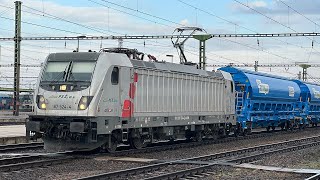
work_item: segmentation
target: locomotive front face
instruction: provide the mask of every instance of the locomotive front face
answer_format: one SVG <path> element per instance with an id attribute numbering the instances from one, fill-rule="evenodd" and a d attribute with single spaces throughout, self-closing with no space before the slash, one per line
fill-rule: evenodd
<path id="1" fill-rule="evenodd" d="M 61 140 L 66 143 L 63 148 L 70 150 L 93 149 L 105 142 L 100 142 L 97 138 L 97 126 L 99 111 L 98 105 L 101 100 L 102 92 L 108 92 L 115 95 L 119 93 L 115 92 L 109 92 L 113 90 L 110 80 L 114 67 L 126 66 L 131 65 L 129 59 L 123 54 L 87 52 L 77 52 L 73 53 L 57 53 L 49 55 L 41 72 L 35 92 L 35 106 L 34 115 L 30 116 L 28 124 L 29 130 L 36 133 L 44 139 L 46 149 L 55 150 L 56 142 Z M 51 147 L 46 147 L 51 144 Z"/>
<path id="2" fill-rule="evenodd" d="M 92 79 L 99 55 L 96 53 L 83 54 L 73 53 L 64 53 L 62 54 L 52 54 L 47 58 L 47 62 L 42 72 L 35 98 L 36 105 L 35 114 L 40 115 L 72 116 L 73 115 L 81 116 L 92 115 L 89 106 L 94 96 L 94 92 L 90 92 L 91 88 Z"/>

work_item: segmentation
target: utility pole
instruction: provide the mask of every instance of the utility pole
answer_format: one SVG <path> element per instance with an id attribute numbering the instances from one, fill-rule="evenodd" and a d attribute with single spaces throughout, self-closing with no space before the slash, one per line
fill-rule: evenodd
<path id="1" fill-rule="evenodd" d="M 255 61 L 254 68 L 255 72 L 258 72 L 258 61 Z"/>
<path id="2" fill-rule="evenodd" d="M 299 71 L 298 75 L 298 79 L 301 80 L 301 71 Z"/>
<path id="3" fill-rule="evenodd" d="M 76 52 L 79 52 L 80 38 L 82 39 L 87 37 L 83 35 L 81 36 L 77 36 L 77 47 Z"/>
<path id="4" fill-rule="evenodd" d="M 20 56 L 21 50 L 20 52 L 21 40 L 21 1 L 15 1 L 15 37 L 14 42 L 15 46 L 14 55 L 14 94 L 13 111 L 13 115 L 18 116 L 19 116 L 19 97 L 20 89 L 19 91 L 20 81 Z"/>
<path id="5" fill-rule="evenodd" d="M 205 47 L 205 42 L 212 37 L 210 36 L 212 35 L 206 34 L 202 34 L 204 35 L 193 35 L 194 38 L 198 40 L 199 40 L 199 69 L 201 69 L 205 70 L 206 66 L 206 62 Z"/>
<path id="6" fill-rule="evenodd" d="M 123 48 L 123 39 L 119 38 L 121 39 L 118 39 L 118 48 Z"/>
<path id="7" fill-rule="evenodd" d="M 307 81 L 307 69 L 312 66 L 308 64 L 300 64 L 299 66 L 303 69 L 302 74 L 302 79 L 303 81 Z"/>

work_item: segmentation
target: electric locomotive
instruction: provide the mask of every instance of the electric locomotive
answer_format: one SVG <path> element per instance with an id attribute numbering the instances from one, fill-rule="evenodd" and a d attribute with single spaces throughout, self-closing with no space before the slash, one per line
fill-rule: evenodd
<path id="1" fill-rule="evenodd" d="M 57 151 L 62 150 L 68 150 L 87 151 L 99 148 L 114 152 L 119 144 L 127 144 L 135 148 L 141 148 L 151 143 L 163 140 L 190 139 L 201 141 L 203 137 L 217 138 L 229 134 L 233 129 L 236 123 L 235 110 L 235 93 L 233 81 L 231 75 L 226 72 L 211 72 L 198 69 L 194 66 L 157 61 L 153 56 L 144 54 L 134 49 L 116 48 L 103 49 L 99 52 L 85 52 L 53 53 L 48 56 L 40 73 L 35 91 L 35 107 L 34 114 L 29 117 L 27 128 L 35 134 L 35 138 L 41 137 L 44 141 L 45 149 Z"/>

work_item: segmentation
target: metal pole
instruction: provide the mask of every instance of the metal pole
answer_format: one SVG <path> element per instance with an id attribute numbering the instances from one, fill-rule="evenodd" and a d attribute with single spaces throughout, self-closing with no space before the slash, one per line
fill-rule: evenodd
<path id="1" fill-rule="evenodd" d="M 302 79 L 303 81 L 307 81 L 307 69 L 312 66 L 308 64 L 301 64 L 298 66 L 302 67 L 302 71 L 303 69 L 302 74 Z"/>
<path id="2" fill-rule="evenodd" d="M 80 37 L 82 39 L 87 37 L 83 35 L 81 36 L 77 36 L 77 44 L 78 42 L 77 47 L 77 52 L 79 52 L 79 43 Z"/>
<path id="3" fill-rule="evenodd" d="M 15 38 L 14 43 L 15 41 L 15 46 L 14 55 L 15 53 L 14 60 L 14 94 L 13 115 L 18 116 L 19 114 L 19 95 L 20 91 L 19 89 L 20 81 L 19 83 L 20 77 L 20 58 L 21 34 L 21 1 L 15 1 Z"/>
<path id="4" fill-rule="evenodd" d="M 206 62 L 205 49 L 205 42 L 212 37 L 208 34 L 203 34 L 201 35 L 193 35 L 193 37 L 198 40 L 199 40 L 199 69 L 201 69 L 205 70 L 206 66 Z"/>
<path id="5" fill-rule="evenodd" d="M 307 81 L 307 68 L 303 68 L 302 79 L 303 81 Z"/>
<path id="6" fill-rule="evenodd" d="M 258 73 L 258 61 L 255 61 L 254 69 L 256 73 L 257 71 Z"/>
<path id="7" fill-rule="evenodd" d="M 298 75 L 298 79 L 301 80 L 301 71 L 299 71 Z"/>
<path id="8" fill-rule="evenodd" d="M 198 42 L 200 42 L 199 47 L 199 69 L 201 69 L 205 70 L 206 65 L 205 67 L 206 62 L 205 64 L 206 59 L 205 54 L 205 41 L 201 40 Z"/>
<path id="9" fill-rule="evenodd" d="M 123 39 L 118 39 L 118 48 L 123 48 Z"/>
<path id="10" fill-rule="evenodd" d="M 171 63 L 173 63 L 173 55 L 169 54 L 165 56 L 167 57 L 171 57 Z"/>
<path id="11" fill-rule="evenodd" d="M 77 40 L 77 50 L 75 51 L 79 52 L 79 37 Z"/>

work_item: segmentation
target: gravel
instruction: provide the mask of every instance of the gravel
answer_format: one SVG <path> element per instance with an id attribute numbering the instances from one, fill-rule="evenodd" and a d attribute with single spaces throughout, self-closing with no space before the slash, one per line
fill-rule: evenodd
<path id="1" fill-rule="evenodd" d="M 200 165 L 179 164 L 173 164 L 175 165 L 171 165 L 163 167 L 153 172 L 139 174 L 139 175 L 132 176 L 128 179 L 142 179 L 154 177 L 162 175 L 169 173 L 176 172 L 182 170 L 193 168 L 194 168 Z"/>
<path id="2" fill-rule="evenodd" d="M 8 151 L 0 154 L 0 158 L 12 157 L 16 156 L 27 155 L 38 154 L 42 154 L 47 153 L 47 151 L 43 149 L 39 148 L 40 149 L 32 149 L 20 150 Z"/>
<path id="3" fill-rule="evenodd" d="M 69 162 L 57 165 L 47 167 L 43 168 L 27 169 L 19 171 L 14 172 L 0 173 L 0 180 L 13 180 L 20 179 L 18 180 L 40 179 L 46 180 L 49 179 L 57 179 L 61 180 L 74 179 L 104 173 L 131 168 L 141 166 L 144 164 L 132 163 L 128 162 L 110 161 L 110 158 L 106 157 L 105 158 L 99 157 L 101 158 L 89 159 L 81 159 L 73 160 Z"/>
<path id="4" fill-rule="evenodd" d="M 240 180 L 238 179 L 247 180 L 258 180 L 256 179 L 273 180 L 275 179 L 280 180 L 284 179 L 282 180 L 293 179 L 291 180 L 298 179 L 304 179 L 309 177 L 313 175 L 307 174 L 301 174 L 287 173 L 275 172 L 259 170 L 255 170 L 240 168 L 235 168 L 227 166 L 221 166 L 212 171 L 209 173 L 212 175 L 201 178 L 203 180 L 218 180 L 216 179 L 223 180 Z"/>
<path id="5" fill-rule="evenodd" d="M 317 147 L 308 148 L 292 152 L 285 153 L 279 154 L 275 154 L 271 156 L 265 157 L 260 160 L 255 162 L 255 164 L 261 165 L 272 166 L 282 167 L 293 168 L 316 169 L 320 169 L 320 146 L 315 146 Z"/>

